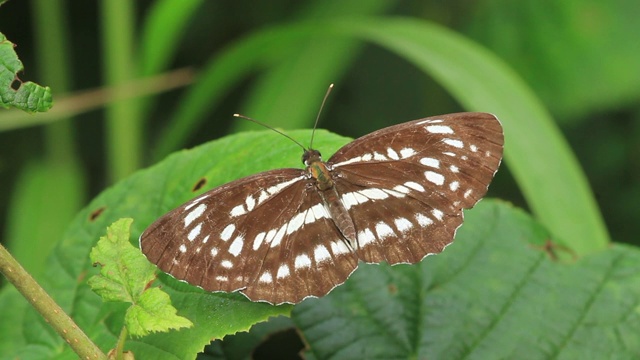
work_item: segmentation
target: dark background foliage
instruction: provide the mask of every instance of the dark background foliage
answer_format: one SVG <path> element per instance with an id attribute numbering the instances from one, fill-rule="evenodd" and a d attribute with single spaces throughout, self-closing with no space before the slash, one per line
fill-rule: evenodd
<path id="1" fill-rule="evenodd" d="M 550 111 L 580 161 L 596 197 L 613 240 L 637 244 L 640 225 L 637 219 L 640 196 L 640 75 L 637 60 L 640 56 L 639 26 L 636 18 L 640 4 L 628 1 L 569 0 L 563 1 L 458 0 L 454 1 L 351 1 L 353 15 L 403 16 L 431 21 L 464 34 L 504 59 L 527 83 Z M 43 259 L 75 213 L 92 198 L 127 174 L 115 171 L 108 163 L 115 157 L 142 158 L 134 167 L 144 167 L 157 162 L 158 139 L 181 101 L 182 88 L 156 94 L 143 110 L 144 122 L 137 142 L 138 150 L 124 155 L 114 155 L 108 147 L 136 129 L 115 134 L 116 141 L 107 139 L 113 130 L 107 123 L 108 112 L 99 107 L 54 124 L 14 128 L 0 132 L 0 239 L 28 262 L 30 250 L 36 259 Z M 13 44 L 26 69 L 21 78 L 53 87 L 54 100 L 82 90 L 103 87 L 110 81 L 105 69 L 112 60 L 105 55 L 104 9 L 98 1 L 23 1 L 11 0 L 0 7 L 0 30 Z M 345 55 L 345 66 L 339 77 L 326 80 L 337 85 L 323 114 L 320 127 L 354 138 L 387 125 L 436 114 L 464 110 L 436 81 L 424 77 L 420 71 L 397 56 L 370 44 Z M 268 27 L 310 17 L 335 16 L 329 4 L 323 11 L 321 3 L 282 0 L 266 2 L 239 1 L 229 2 L 202 1 L 184 29 L 179 29 L 177 50 L 167 69 L 202 69 L 210 59 L 245 36 Z M 259 68 L 222 97 L 222 101 L 209 112 L 178 148 L 188 148 L 253 125 L 241 124 L 230 115 L 238 112 L 281 127 L 311 127 L 313 115 L 290 124 L 249 112 L 256 107 L 252 99 L 263 82 Z M 505 166 L 503 166 L 489 194 L 528 207 Z M 140 34 L 154 1 L 135 1 L 133 33 Z M 44 21 L 50 14 L 37 14 L 51 2 L 63 13 L 64 24 L 58 26 Z M 44 56 L 47 41 L 42 32 L 61 39 L 62 46 Z M 290 98 L 283 107 L 273 111 L 286 119 L 300 99 Z M 133 54 L 143 49 L 140 43 L 133 43 Z M 322 93 L 325 89 L 309 89 L 309 93 Z M 304 69 L 312 77 L 317 69 Z M 24 238 L 34 240 L 24 246 Z M 275 98 L 280 89 L 272 89 Z M 1 124 L 4 110 L 0 110 Z"/>

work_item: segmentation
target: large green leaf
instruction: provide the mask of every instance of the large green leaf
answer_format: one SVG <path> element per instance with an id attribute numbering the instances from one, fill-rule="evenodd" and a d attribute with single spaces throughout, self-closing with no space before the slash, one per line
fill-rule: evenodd
<path id="1" fill-rule="evenodd" d="M 505 159 L 533 212 L 558 240 L 581 255 L 602 249 L 609 243 L 607 230 L 586 179 L 570 148 L 548 113 L 524 82 L 501 60 L 485 49 L 448 29 L 423 21 L 399 18 L 339 19 L 322 20 L 269 28 L 254 34 L 225 51 L 209 66 L 203 77 L 186 98 L 175 117 L 176 121 L 161 138 L 160 153 L 167 152 L 194 130 L 195 121 L 207 112 L 230 85 L 263 63 L 277 63 L 278 58 L 306 40 L 324 36 L 326 42 L 331 39 L 354 38 L 374 43 L 397 54 L 440 82 L 467 110 L 493 112 L 502 120 L 505 130 Z M 307 97 L 304 102 L 296 104 L 298 114 L 309 113 L 311 103 Z M 285 93 L 293 94 L 301 88 L 300 82 L 289 80 Z M 262 100 L 253 99 L 254 103 L 268 104 L 280 95 L 263 93 Z M 307 68 L 312 68 L 312 62 L 307 62 Z M 265 111 L 277 111 L 264 107 Z"/>
<path id="2" fill-rule="evenodd" d="M 575 263 L 565 264 L 552 261 L 554 250 L 549 241 L 548 233 L 524 213 L 500 202 L 485 200 L 470 212 L 454 243 L 440 255 L 427 258 L 417 265 L 361 265 L 346 284 L 324 298 L 306 301 L 295 307 L 292 316 L 310 346 L 309 359 L 567 359 L 640 358 L 640 313 L 637 308 L 640 301 L 640 252 L 637 248 L 621 245 L 587 256 Z"/>
<path id="3" fill-rule="evenodd" d="M 115 344 L 128 306 L 102 302 L 86 285 L 87 279 L 97 273 L 89 258 L 89 252 L 111 223 L 122 217 L 133 217 L 132 240 L 137 246 L 137 238 L 143 229 L 164 213 L 202 192 L 225 182 L 260 171 L 280 167 L 301 167 L 301 149 L 289 140 L 271 131 L 261 131 L 241 134 L 214 141 L 190 150 L 178 152 L 155 166 L 138 172 L 99 195 L 89 206 L 79 213 L 55 248 L 47 264 L 47 271 L 43 279 L 43 286 L 105 352 Z M 161 273 L 158 283 L 169 295 L 180 316 L 186 317 L 194 323 L 193 328 L 168 333 L 154 334 L 138 339 L 128 341 L 125 347 L 141 358 L 192 358 L 212 340 L 249 329 L 254 324 L 270 317 L 289 313 L 291 306 L 276 307 L 262 303 L 252 303 L 240 294 L 209 293 L 178 281 Z M 9 287 L 0 292 L 0 319 L 10 310 L 12 319 L 24 321 L 19 324 L 0 322 L 0 333 L 8 336 L 0 338 L 0 353 L 10 357 L 28 353 L 32 359 L 75 358 L 73 354 L 43 321 L 29 308 L 15 308 L 19 295 Z M 345 138 L 319 130 L 316 134 L 318 148 L 330 153 L 347 142 Z M 294 131 L 289 134 L 297 139 L 309 139 L 311 131 Z M 26 330 L 16 332 L 21 326 Z"/>

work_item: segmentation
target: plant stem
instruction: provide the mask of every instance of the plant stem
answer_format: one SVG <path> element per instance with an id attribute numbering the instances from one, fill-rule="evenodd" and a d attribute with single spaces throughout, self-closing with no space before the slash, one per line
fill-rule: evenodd
<path id="1" fill-rule="evenodd" d="M 136 66 L 134 57 L 135 17 L 134 7 L 136 3 L 128 0 L 102 0 L 101 4 L 104 83 L 111 86 L 125 82 L 136 77 Z M 106 126 L 108 165 L 108 171 L 111 183 L 121 179 L 138 169 L 141 163 L 142 135 L 142 121 L 140 103 L 136 100 L 132 99 L 111 104 L 106 109 Z"/>
<path id="2" fill-rule="evenodd" d="M 128 332 L 126 326 L 123 326 L 116 345 L 115 352 L 115 359 L 118 360 L 124 360 L 124 345 L 127 338 Z"/>
<path id="3" fill-rule="evenodd" d="M 101 351 L 50 296 L 46 292 L 24 269 L 0 243 L 0 271 L 17 289 L 45 319 L 54 329 L 71 347 L 80 358 L 89 360 L 98 359 L 107 359 L 106 355 Z"/>

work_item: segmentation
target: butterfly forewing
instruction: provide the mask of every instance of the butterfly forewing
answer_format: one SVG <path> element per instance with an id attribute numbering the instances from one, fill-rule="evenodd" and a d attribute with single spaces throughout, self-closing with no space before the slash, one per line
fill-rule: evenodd
<path id="1" fill-rule="evenodd" d="M 438 253 L 452 241 L 463 220 L 462 210 L 471 207 L 484 196 L 502 158 L 503 140 L 502 126 L 493 115 L 482 113 L 461 113 L 421 119 L 385 128 L 355 140 L 341 148 L 324 164 L 309 150 L 305 156 L 312 159 L 306 170 L 290 169 L 273 170 L 235 181 L 210 191 L 163 216 L 148 228 L 140 238 L 141 250 L 162 270 L 177 278 L 210 291 L 240 291 L 251 300 L 275 303 L 296 303 L 310 296 L 321 296 L 345 281 L 356 268 L 359 260 L 374 263 L 385 261 L 391 264 L 416 263 L 429 254 Z"/>
<path id="2" fill-rule="evenodd" d="M 150 261 L 176 278 L 210 291 L 241 291 L 252 300 L 267 300 L 273 303 L 298 302 L 309 296 L 321 296 L 345 281 L 357 266 L 357 259 L 349 250 L 326 212 L 319 195 L 308 184 L 308 179 L 301 169 L 282 169 L 266 172 L 236 181 L 210 191 L 183 205 L 160 218 L 145 231 L 140 239 L 141 248 Z M 320 277 L 325 277 L 331 281 L 321 281 Z"/>
<path id="3" fill-rule="evenodd" d="M 462 209 L 472 207 L 486 192 L 488 186 L 501 161 L 503 138 L 501 125 L 493 115 L 481 113 L 462 113 L 422 119 L 386 128 L 367 135 L 341 148 L 328 162 L 333 168 L 338 188 L 355 224 L 358 235 L 358 254 L 360 259 L 367 262 L 414 263 L 431 253 L 438 253 L 453 240 L 456 229 L 462 224 Z"/>

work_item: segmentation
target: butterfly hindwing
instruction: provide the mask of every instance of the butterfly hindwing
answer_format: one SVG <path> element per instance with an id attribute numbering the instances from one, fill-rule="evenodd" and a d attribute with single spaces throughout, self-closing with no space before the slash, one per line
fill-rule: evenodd
<path id="1" fill-rule="evenodd" d="M 306 169 L 281 169 L 264 172 L 220 186 L 188 202 L 158 219 L 140 237 L 141 249 L 152 263 L 176 278 L 210 291 L 239 291 L 252 300 L 275 304 L 299 302 L 306 298 L 323 296 L 346 280 L 357 267 L 358 262 L 416 263 L 427 255 L 441 252 L 453 239 L 463 220 L 463 209 L 470 208 L 484 196 L 502 158 L 503 138 L 501 125 L 495 116 L 484 113 L 458 113 L 416 120 L 382 129 L 357 139 L 338 150 L 326 163 L 322 162 L 318 152 L 311 149 L 305 151 Z"/>

